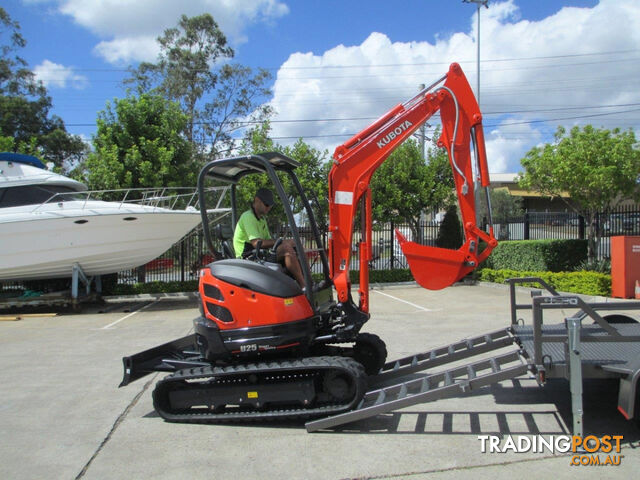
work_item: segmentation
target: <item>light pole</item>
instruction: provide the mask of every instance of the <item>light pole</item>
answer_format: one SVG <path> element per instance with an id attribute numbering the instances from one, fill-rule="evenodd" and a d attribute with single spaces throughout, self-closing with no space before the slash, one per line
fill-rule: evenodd
<path id="1" fill-rule="evenodd" d="M 463 3 L 473 3 L 477 5 L 477 91 L 476 93 L 478 105 L 480 105 L 480 7 L 483 6 L 488 9 L 488 0 L 463 0 Z"/>
<path id="2" fill-rule="evenodd" d="M 427 123 L 425 121 L 420 128 L 420 132 L 419 136 L 420 142 L 420 150 L 423 162 L 426 162 L 425 146 L 426 132 L 426 127 Z M 422 92 L 425 88 L 425 84 L 420 84 L 419 87 L 419 91 Z"/>
<path id="3" fill-rule="evenodd" d="M 478 106 L 480 106 L 480 7 L 483 6 L 488 9 L 488 0 L 463 0 L 463 3 L 475 3 L 477 6 L 477 89 L 476 94 Z M 474 182 L 474 196 L 476 205 L 480 205 L 480 172 L 476 171 Z M 483 219 L 477 218 L 475 219 L 479 222 Z M 489 202 L 489 198 L 487 193 L 487 202 Z M 491 207 L 487 204 L 489 212 Z M 479 216 L 480 208 L 477 214 Z"/>

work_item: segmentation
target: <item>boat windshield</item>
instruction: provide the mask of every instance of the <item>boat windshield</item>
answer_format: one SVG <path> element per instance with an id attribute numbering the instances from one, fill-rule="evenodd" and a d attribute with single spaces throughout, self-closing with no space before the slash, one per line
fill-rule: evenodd
<path id="1" fill-rule="evenodd" d="M 0 208 L 4 208 L 31 205 L 38 205 L 46 202 L 50 200 L 55 196 L 55 201 L 59 202 L 83 199 L 82 194 L 73 195 L 76 191 L 70 187 L 59 185 L 28 185 L 24 186 L 19 186 L 0 189 Z"/>

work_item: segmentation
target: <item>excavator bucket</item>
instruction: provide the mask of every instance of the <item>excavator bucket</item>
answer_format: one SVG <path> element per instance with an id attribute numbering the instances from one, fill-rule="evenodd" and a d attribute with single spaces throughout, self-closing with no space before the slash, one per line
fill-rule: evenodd
<path id="1" fill-rule="evenodd" d="M 487 248 L 479 255 L 475 255 L 477 240 L 467 241 L 460 249 L 456 250 L 421 245 L 407 240 L 400 232 L 395 230 L 396 237 L 406 258 L 413 276 L 417 283 L 424 288 L 432 290 L 439 290 L 447 287 L 458 281 L 476 268 L 478 264 L 486 258 L 497 243 L 492 234 L 488 235 L 478 232 L 487 243 Z"/>
<path id="2" fill-rule="evenodd" d="M 447 287 L 451 285 L 468 273 L 469 267 L 465 268 L 465 254 L 459 250 L 453 250 L 422 245 L 409 241 L 396 229 L 395 234 L 400 246 L 406 258 L 413 276 L 417 283 L 424 288 L 432 290 L 439 290 Z"/>

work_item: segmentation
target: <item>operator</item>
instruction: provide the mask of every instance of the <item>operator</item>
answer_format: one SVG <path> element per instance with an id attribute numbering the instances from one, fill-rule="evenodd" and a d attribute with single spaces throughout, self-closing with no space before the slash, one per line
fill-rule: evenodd
<path id="1" fill-rule="evenodd" d="M 261 248 L 271 248 L 275 243 L 270 234 L 266 220 L 266 215 L 271 209 L 274 203 L 273 193 L 268 188 L 260 188 L 255 195 L 250 209 L 244 212 L 239 219 L 234 230 L 233 244 L 237 259 L 241 257 L 246 253 L 257 247 L 258 243 L 262 241 Z M 277 262 L 284 264 L 285 268 L 291 273 L 301 287 L 304 288 L 305 283 L 301 267 L 295 249 L 295 242 L 291 239 L 285 239 L 278 247 L 276 253 Z"/>

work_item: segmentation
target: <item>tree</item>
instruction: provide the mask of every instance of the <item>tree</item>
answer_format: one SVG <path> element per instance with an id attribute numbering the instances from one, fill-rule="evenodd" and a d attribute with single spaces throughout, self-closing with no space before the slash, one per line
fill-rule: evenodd
<path id="1" fill-rule="evenodd" d="M 12 137 L 0 136 L 0 152 L 5 152 L 14 151 L 14 140 Z"/>
<path id="2" fill-rule="evenodd" d="M 181 16 L 177 27 L 166 30 L 158 40 L 161 50 L 156 63 L 142 63 L 135 69 L 130 69 L 132 75 L 124 82 L 136 86 L 138 93 L 154 92 L 179 103 L 188 117 L 185 132 L 186 137 L 193 146 L 193 154 L 202 159 L 213 158 L 228 151 L 234 146 L 233 133 L 248 121 L 255 121 L 259 123 L 271 114 L 270 107 L 260 106 L 260 100 L 271 92 L 264 85 L 271 75 L 263 69 L 254 74 L 250 68 L 224 63 L 235 54 L 227 44 L 226 38 L 211 15 L 205 14 L 194 17 Z M 205 98 L 212 99 L 206 103 Z"/>
<path id="3" fill-rule="evenodd" d="M 520 184 L 523 188 L 536 190 L 551 197 L 560 197 L 568 206 L 586 219 L 588 227 L 588 255 L 590 260 L 595 259 L 597 239 L 600 234 L 597 222 L 596 212 L 605 212 L 619 204 L 623 200 L 629 198 L 640 199 L 640 152 L 633 149 L 632 145 L 636 142 L 634 134 L 631 130 L 627 131 L 598 129 L 588 125 L 582 129 L 576 126 L 568 133 L 560 126 L 555 134 L 555 142 L 531 149 L 520 162 L 526 171 L 521 175 Z M 569 193 L 570 202 L 560 194 L 564 192 Z"/>
<path id="4" fill-rule="evenodd" d="M 271 107 L 260 102 L 270 94 L 270 90 L 263 85 L 272 77 L 267 70 L 260 69 L 255 75 L 250 68 L 239 65 L 226 65 L 221 68 L 219 84 L 212 101 L 205 103 L 199 115 L 201 122 L 199 130 L 199 151 L 204 152 L 204 145 L 210 146 L 207 155 L 215 157 L 226 154 L 236 147 L 234 133 L 249 124 L 259 124 L 270 118 L 273 112 Z"/>
<path id="5" fill-rule="evenodd" d="M 312 206 L 315 218 L 321 230 L 326 231 L 328 223 L 328 176 L 332 163 L 326 150 L 322 152 L 312 147 L 301 139 L 298 139 L 294 145 L 284 149 L 284 153 L 295 160 L 300 164 L 296 171 L 298 177 L 308 200 Z M 295 205 L 295 209 L 298 211 L 302 209 L 302 205 Z"/>
<path id="6" fill-rule="evenodd" d="M 130 96 L 124 99 L 117 99 L 98 115 L 97 132 L 93 140 L 94 150 L 76 174 L 88 183 L 91 189 L 107 189 L 153 187 L 163 186 L 174 187 L 195 185 L 197 177 L 197 168 L 190 159 L 190 145 L 182 134 L 188 119 L 177 104 L 156 95 L 144 94 L 139 97 Z"/>
<path id="7" fill-rule="evenodd" d="M 451 203 L 454 185 L 446 151 L 432 147 L 429 151 L 429 162 L 425 165 L 418 143 L 411 138 L 396 149 L 374 174 L 371 181 L 373 218 L 379 222 L 387 222 L 400 220 L 409 224 L 414 240 L 421 241 L 420 217 L 423 211 Z"/>
<path id="8" fill-rule="evenodd" d="M 508 240 L 510 235 L 508 224 L 510 219 L 523 215 L 524 211 L 522 207 L 522 198 L 511 196 L 506 188 L 489 189 L 490 202 L 492 209 L 492 217 L 494 224 L 501 224 L 500 230 L 497 230 L 498 240 Z M 488 211 L 486 201 L 483 201 L 484 197 L 483 195 L 477 206 L 479 213 L 479 219 L 486 223 L 489 219 Z"/>
<path id="9" fill-rule="evenodd" d="M 274 151 L 281 147 L 274 142 L 270 137 L 271 126 L 270 121 L 266 120 L 262 122 L 246 130 L 246 131 L 238 149 L 241 155 L 246 155 L 259 153 L 263 152 Z"/>
<path id="10" fill-rule="evenodd" d="M 313 209 L 319 228 L 325 231 L 328 217 L 328 185 L 327 180 L 331 162 L 327 159 L 328 151 L 320 152 L 300 139 L 292 146 L 283 146 L 273 142 L 269 137 L 270 127 L 269 121 L 265 121 L 248 130 L 245 135 L 240 148 L 240 154 L 246 155 L 274 151 L 280 152 L 298 162 L 299 166 L 296 170 L 296 174 Z M 238 192 L 238 203 L 241 210 L 248 208 L 257 189 L 261 187 L 274 188 L 266 175 L 248 175 L 241 180 Z M 287 175 L 279 175 L 280 180 L 289 198 L 293 211 L 305 217 L 305 213 L 292 183 Z M 277 201 L 269 215 L 269 223 L 273 230 L 281 224 L 284 217 L 284 211 L 281 203 Z M 305 218 L 300 218 L 303 223 Z"/>
<path id="11" fill-rule="evenodd" d="M 522 198 L 513 196 L 505 189 L 490 189 L 490 198 L 492 209 L 492 215 L 495 223 L 504 223 L 508 222 L 510 218 L 519 216 L 523 214 L 522 202 Z"/>
<path id="12" fill-rule="evenodd" d="M 0 45 L 0 95 L 35 95 L 44 93 L 43 87 L 36 82 L 34 74 L 27 67 L 26 61 L 21 57 L 14 53 L 17 49 L 26 47 L 26 41 L 20 32 L 20 26 L 17 21 L 13 21 L 4 8 L 0 7 L 0 39 L 3 39 Z"/>
<path id="13" fill-rule="evenodd" d="M 0 135 L 13 138 L 13 151 L 37 155 L 46 162 L 52 162 L 59 167 L 63 167 L 65 161 L 75 163 L 82 159 L 86 151 L 86 146 L 80 137 L 69 134 L 66 130 L 64 123 L 59 117 L 50 115 L 52 101 L 42 83 L 37 80 L 24 59 L 15 52 L 26 45 L 26 40 L 21 36 L 19 24 L 11 19 L 8 13 L 0 6 L 0 80 Z"/>

